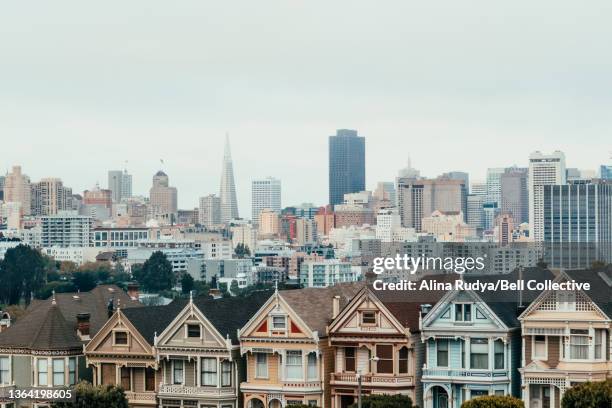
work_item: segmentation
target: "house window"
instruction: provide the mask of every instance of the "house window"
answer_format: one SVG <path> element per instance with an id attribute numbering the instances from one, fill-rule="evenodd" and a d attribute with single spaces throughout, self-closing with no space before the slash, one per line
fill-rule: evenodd
<path id="1" fill-rule="evenodd" d="M 588 336 L 589 331 L 586 329 L 571 329 L 570 334 L 570 359 L 577 359 L 582 360 L 588 358 L 589 341 Z"/>
<path id="2" fill-rule="evenodd" d="M 402 374 L 408 373 L 408 350 L 406 347 L 402 347 L 399 351 L 398 355 L 399 369 L 399 373 Z"/>
<path id="3" fill-rule="evenodd" d="M 345 356 L 345 371 L 348 372 L 355 372 L 356 363 L 355 356 L 355 347 L 346 347 L 344 348 Z"/>
<path id="4" fill-rule="evenodd" d="M 594 358 L 597 359 L 602 359 L 603 357 L 603 351 L 602 344 L 605 344 L 605 333 L 604 329 L 596 329 L 595 331 L 594 342 Z"/>
<path id="5" fill-rule="evenodd" d="M 317 371 L 317 356 L 315 352 L 310 352 L 307 357 L 307 375 L 309 380 L 313 380 L 318 378 Z"/>
<path id="6" fill-rule="evenodd" d="M 376 356 L 378 357 L 377 366 L 377 373 L 384 373 L 393 374 L 393 347 L 390 345 L 376 345 Z"/>
<path id="7" fill-rule="evenodd" d="M 155 370 L 152 368 L 148 367 L 146 368 L 145 369 L 145 391 L 154 391 L 155 389 Z"/>
<path id="8" fill-rule="evenodd" d="M 228 387 L 232 385 L 232 363 L 229 361 L 223 361 L 221 364 L 221 370 L 222 374 L 221 381 L 221 386 Z"/>
<path id="9" fill-rule="evenodd" d="M 558 291 L 557 294 L 557 309 L 560 311 L 576 311 L 576 296 L 575 292 L 567 291 Z"/>
<path id="10" fill-rule="evenodd" d="M 362 312 L 362 324 L 376 324 L 376 313 L 373 311 L 366 311 Z"/>
<path id="11" fill-rule="evenodd" d="M 470 367 L 473 369 L 488 369 L 488 339 L 482 338 L 472 338 L 470 346 L 471 347 L 470 354 Z"/>
<path id="12" fill-rule="evenodd" d="M 0 384 L 10 384 L 10 376 L 9 361 L 10 361 L 8 356 L 4 356 L 0 357 Z"/>
<path id="13" fill-rule="evenodd" d="M 42 359 L 42 358 L 37 360 L 37 364 L 38 380 L 37 382 L 39 386 L 44 386 L 48 385 L 48 360 L 46 359 Z"/>
<path id="14" fill-rule="evenodd" d="M 465 368 L 465 364 L 466 360 L 465 358 L 466 350 L 466 345 L 465 341 L 461 341 L 460 343 L 461 355 L 461 360 L 460 364 L 461 368 Z"/>
<path id="15" fill-rule="evenodd" d="M 437 340 L 436 345 L 437 343 L 437 367 L 448 367 L 449 353 L 449 339 L 443 339 L 441 340 Z"/>
<path id="16" fill-rule="evenodd" d="M 272 319 L 272 328 L 275 330 L 282 330 L 286 329 L 286 318 L 283 316 L 273 316 Z"/>
<path id="17" fill-rule="evenodd" d="M 114 332 L 114 344 L 117 345 L 127 345 L 128 343 L 128 333 L 123 331 L 118 331 Z"/>
<path id="18" fill-rule="evenodd" d="M 126 367 L 121 367 L 121 385 L 124 390 L 130 390 L 131 388 L 131 377 L 130 368 Z"/>
<path id="19" fill-rule="evenodd" d="M 504 369 L 505 363 L 504 345 L 502 340 L 495 340 L 494 345 L 494 369 Z"/>
<path id="20" fill-rule="evenodd" d="M 263 353 L 257 353 L 255 354 L 256 358 L 256 378 L 268 378 L 268 369 L 267 354 Z"/>
<path id="21" fill-rule="evenodd" d="M 218 381 L 217 380 L 217 358 L 202 358 L 201 364 L 202 364 L 201 382 L 203 386 L 217 386 Z"/>
<path id="22" fill-rule="evenodd" d="M 471 304 L 455 304 L 455 321 L 464 322 L 470 322 L 472 321 L 471 310 Z"/>
<path id="23" fill-rule="evenodd" d="M 303 378 L 302 361 L 302 352 L 298 350 L 287 351 L 286 358 L 286 373 L 287 379 L 295 380 Z"/>
<path id="24" fill-rule="evenodd" d="M 76 358 L 69 358 L 69 385 L 73 385 L 76 384 Z"/>
<path id="25" fill-rule="evenodd" d="M 198 324 L 188 324 L 187 327 L 187 337 L 190 338 L 200 338 L 200 325 Z"/>
<path id="26" fill-rule="evenodd" d="M 184 363 L 182 360 L 172 360 L 173 373 L 172 377 L 173 381 L 173 385 L 174 384 L 178 385 L 183 383 Z"/>
<path id="27" fill-rule="evenodd" d="M 536 335 L 538 336 L 534 336 L 533 355 L 533 359 L 543 360 L 547 360 L 547 343 L 546 336 L 540 335 Z"/>
<path id="28" fill-rule="evenodd" d="M 495 390 L 495 395 L 498 396 L 504 396 L 505 394 L 504 390 Z"/>
<path id="29" fill-rule="evenodd" d="M 53 379 L 53 386 L 61 386 L 65 384 L 65 361 L 62 357 L 62 359 L 52 359 Z"/>

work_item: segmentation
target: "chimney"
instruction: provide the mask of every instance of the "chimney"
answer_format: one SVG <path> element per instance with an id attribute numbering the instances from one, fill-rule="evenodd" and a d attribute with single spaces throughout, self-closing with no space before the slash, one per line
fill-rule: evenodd
<path id="1" fill-rule="evenodd" d="M 136 282 L 129 282 L 127 286 L 127 293 L 129 297 L 133 300 L 138 301 L 139 299 L 139 284 Z"/>
<path id="2" fill-rule="evenodd" d="M 423 317 L 427 315 L 430 311 L 432 307 L 432 305 L 430 304 L 423 304 L 421 305 L 420 306 L 421 316 Z"/>
<path id="3" fill-rule="evenodd" d="M 77 333 L 82 340 L 89 339 L 90 337 L 90 313 L 77 313 Z"/>
<path id="4" fill-rule="evenodd" d="M 336 295 L 333 297 L 332 304 L 332 318 L 336 318 L 338 316 L 340 309 L 340 296 Z"/>

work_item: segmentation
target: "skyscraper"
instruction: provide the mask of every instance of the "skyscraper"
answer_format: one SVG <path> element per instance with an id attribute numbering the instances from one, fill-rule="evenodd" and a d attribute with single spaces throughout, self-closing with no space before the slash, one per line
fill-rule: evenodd
<path id="1" fill-rule="evenodd" d="M 41 216 L 46 215 L 54 215 L 61 211 L 72 210 L 72 189 L 64 186 L 62 180 L 58 178 L 43 178 L 39 182 L 31 184 L 31 210 L 33 215 Z"/>
<path id="2" fill-rule="evenodd" d="M 342 204 L 344 199 L 344 194 L 357 192 L 365 190 L 365 138 L 358 135 L 356 130 L 343 129 L 339 129 L 335 136 L 329 136 L 329 201 L 331 205 Z"/>
<path id="3" fill-rule="evenodd" d="M 231 155 L 229 136 L 226 137 L 224 154 L 220 187 L 220 193 L 221 221 L 223 224 L 239 217 L 233 169 L 233 165 Z"/>
<path id="4" fill-rule="evenodd" d="M 200 197 L 199 202 L 199 207 L 198 220 L 201 225 L 207 228 L 221 223 L 221 213 L 220 198 L 213 194 L 204 197 Z"/>
<path id="5" fill-rule="evenodd" d="M 177 188 L 169 186 L 169 179 L 166 173 L 160 170 L 154 176 L 152 186 L 150 190 L 150 201 L 149 203 L 151 216 L 156 217 L 162 215 L 169 215 L 177 213 Z"/>
<path id="6" fill-rule="evenodd" d="M 268 177 L 263 179 L 257 179 L 252 181 L 252 221 L 255 225 L 259 223 L 259 214 L 264 209 L 269 209 L 275 211 L 280 212 L 281 208 L 281 180 L 272 177 Z"/>
<path id="7" fill-rule="evenodd" d="M 8 173 L 5 179 L 4 192 L 4 202 L 10 202 L 21 203 L 22 215 L 31 215 L 31 190 L 29 177 L 21 173 L 21 166 L 13 166 L 11 173 Z"/>
<path id="8" fill-rule="evenodd" d="M 529 157 L 529 213 L 530 235 L 536 241 L 543 241 L 543 186 L 547 185 L 566 184 L 566 175 L 565 156 L 563 152 L 556 151 L 549 155 L 545 155 L 538 151 L 532 153 Z"/>
<path id="9" fill-rule="evenodd" d="M 501 197 L 500 212 L 503 214 L 508 213 L 512 215 L 512 220 L 516 225 L 529 221 L 529 208 L 528 185 L 528 169 L 524 168 L 515 168 L 507 168 L 505 173 L 501 175 L 500 181 L 501 193 Z"/>
<path id="10" fill-rule="evenodd" d="M 608 180 L 612 180 L 612 165 L 601 165 L 600 168 L 599 176 L 601 179 Z"/>
<path id="11" fill-rule="evenodd" d="M 128 174 L 126 169 L 122 170 L 112 170 L 108 172 L 108 188 L 112 193 L 112 200 L 117 203 L 132 196 L 132 176 Z"/>
<path id="12" fill-rule="evenodd" d="M 492 203 L 497 203 L 498 207 L 500 206 L 501 202 L 501 176 L 505 173 L 506 169 L 504 168 L 488 168 L 487 171 L 486 184 L 487 198 L 487 202 Z"/>

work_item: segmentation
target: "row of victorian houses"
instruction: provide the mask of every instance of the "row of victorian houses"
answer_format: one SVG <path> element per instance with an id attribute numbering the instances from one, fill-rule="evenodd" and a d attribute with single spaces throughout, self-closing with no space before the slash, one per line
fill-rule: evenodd
<path id="1" fill-rule="evenodd" d="M 565 271 L 554 273 L 547 270 L 525 270 L 524 279 L 590 282 L 591 291 L 497 293 L 466 291 L 378 291 L 363 283 L 341 284 L 327 288 L 255 292 L 246 297 L 223 298 L 203 297 L 176 300 L 165 306 L 143 306 L 115 286 L 100 286 L 88 293 L 55 295 L 51 300 L 34 302 L 26 315 L 0 334 L 0 408 L 14 408 L 23 406 L 46 407 L 44 402 L 1 400 L 7 389 L 30 387 L 65 387 L 84 379 L 97 384 L 122 385 L 132 407 L 186 408 L 280 408 L 297 403 L 328 408 L 345 408 L 356 401 L 359 382 L 363 394 L 406 394 L 422 408 L 459 408 L 462 402 L 481 395 L 514 395 L 523 399 L 530 408 L 558 408 L 564 391 L 579 382 L 603 380 L 612 376 L 612 273 L 585 271 Z M 454 281 L 456 276 L 442 275 L 425 278 L 443 282 Z M 465 276 L 463 280 L 490 280 L 499 278 Z"/>

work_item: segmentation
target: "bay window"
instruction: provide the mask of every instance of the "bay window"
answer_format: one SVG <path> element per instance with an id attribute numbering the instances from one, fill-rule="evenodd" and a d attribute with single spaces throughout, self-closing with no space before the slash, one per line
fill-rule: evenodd
<path id="1" fill-rule="evenodd" d="M 201 365 L 201 384 L 204 386 L 217 386 L 217 358 L 202 358 Z"/>
<path id="2" fill-rule="evenodd" d="M 354 347 L 346 347 L 344 348 L 345 360 L 345 372 L 355 372 L 356 366 L 355 354 L 356 350 Z"/>
<path id="3" fill-rule="evenodd" d="M 448 367 L 448 362 L 449 360 L 448 356 L 449 352 L 449 339 L 440 339 L 436 341 L 437 351 L 436 356 L 437 354 L 437 367 Z"/>
<path id="4" fill-rule="evenodd" d="M 256 372 L 255 374 L 256 378 L 268 378 L 268 371 L 267 354 L 263 353 L 255 353 L 256 363 Z"/>
<path id="5" fill-rule="evenodd" d="M 536 335 L 534 338 L 532 358 L 540 360 L 547 360 L 547 343 L 546 336 L 540 335 Z"/>
<path id="6" fill-rule="evenodd" d="M 221 364 L 221 386 L 225 386 L 224 387 L 233 385 L 232 384 L 232 363 L 229 361 L 223 361 Z"/>
<path id="7" fill-rule="evenodd" d="M 8 356 L 0 356 L 0 384 L 10 384 L 10 375 L 9 377 L 10 371 L 10 365 L 9 363 L 10 361 Z"/>
<path id="8" fill-rule="evenodd" d="M 76 358 L 69 358 L 68 363 L 69 361 L 69 374 L 68 378 L 69 382 L 69 385 L 73 385 L 76 384 Z"/>
<path id="9" fill-rule="evenodd" d="M 488 369 L 488 361 L 489 353 L 488 346 L 488 339 L 484 338 L 472 338 L 470 345 L 470 368 L 475 369 Z"/>
<path id="10" fill-rule="evenodd" d="M 311 352 L 308 354 L 307 361 L 307 375 L 309 380 L 313 380 L 318 378 L 317 367 L 317 356 L 315 352 Z"/>
<path id="11" fill-rule="evenodd" d="M 502 340 L 495 340 L 494 345 L 494 369 L 504 369 L 505 365 L 505 363 L 504 344 Z"/>
<path id="12" fill-rule="evenodd" d="M 286 358 L 286 375 L 287 379 L 294 380 L 303 379 L 302 360 L 302 352 L 299 350 L 291 350 L 287 351 Z"/>
<path id="13" fill-rule="evenodd" d="M 44 386 L 48 385 L 48 360 L 45 358 L 39 358 L 41 359 L 37 359 L 37 384 L 40 386 Z"/>
<path id="14" fill-rule="evenodd" d="M 596 329 L 595 331 L 594 342 L 594 358 L 597 359 L 603 359 L 604 355 L 603 350 L 603 344 L 607 344 L 605 341 L 605 330 L 603 329 Z"/>
<path id="15" fill-rule="evenodd" d="M 184 366 L 184 362 L 181 360 L 172 360 L 173 376 L 172 374 L 173 384 L 178 385 L 183 383 Z"/>
<path id="16" fill-rule="evenodd" d="M 399 372 L 400 374 L 404 374 L 408 372 L 408 351 L 407 347 L 402 347 L 399 351 L 398 355 L 399 367 Z"/>
<path id="17" fill-rule="evenodd" d="M 393 345 L 376 345 L 376 357 L 378 358 L 377 365 L 377 373 L 382 373 L 393 374 Z"/>
<path id="18" fill-rule="evenodd" d="M 570 329 L 570 359 L 577 359 L 582 360 L 588 358 L 589 342 L 588 329 Z"/>
<path id="19" fill-rule="evenodd" d="M 62 359 L 52 359 L 53 379 L 53 386 L 60 386 L 64 385 L 65 381 L 65 361 L 62 357 Z"/>

